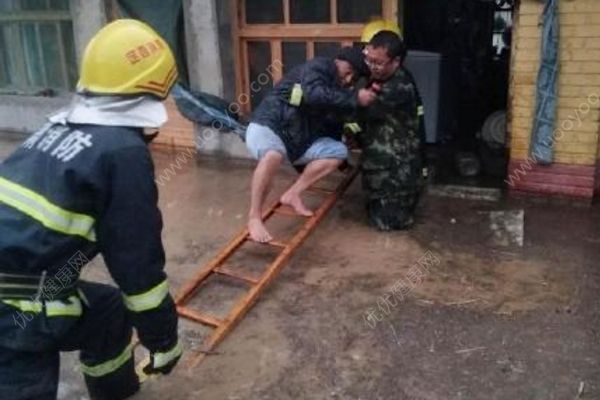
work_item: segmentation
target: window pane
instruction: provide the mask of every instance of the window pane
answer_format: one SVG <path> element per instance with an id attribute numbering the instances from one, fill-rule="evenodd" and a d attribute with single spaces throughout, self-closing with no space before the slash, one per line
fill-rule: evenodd
<path id="1" fill-rule="evenodd" d="M 3 40 L 4 48 L 3 53 L 5 58 L 6 78 L 6 82 L 3 84 L 9 87 L 18 85 L 24 79 L 23 77 L 25 68 L 17 64 L 18 60 L 23 60 L 23 57 L 17 58 L 17 54 L 20 55 L 22 54 L 21 48 L 14 45 L 16 43 L 20 43 L 16 40 L 20 37 L 20 28 L 18 24 L 4 24 L 0 25 L 4 41 Z"/>
<path id="2" fill-rule="evenodd" d="M 46 0 L 21 0 L 21 8 L 24 10 L 46 10 L 48 9 Z"/>
<path id="3" fill-rule="evenodd" d="M 60 23 L 61 28 L 62 36 L 64 43 L 65 54 L 65 58 L 64 62 L 67 68 L 68 77 L 69 81 L 66 89 L 73 89 L 75 85 L 78 75 L 77 63 L 75 53 L 75 48 L 74 43 L 72 21 L 64 21 Z"/>
<path id="4" fill-rule="evenodd" d="M 341 45 L 339 42 L 315 42 L 315 56 L 331 57 L 335 57 L 338 53 L 340 51 Z"/>
<path id="5" fill-rule="evenodd" d="M 42 46 L 43 61 L 45 68 L 47 80 L 45 86 L 55 88 L 65 87 L 67 83 L 64 78 L 61 63 L 61 52 L 59 47 L 58 32 L 54 23 L 47 23 L 45 24 L 40 24 L 40 34 Z"/>
<path id="6" fill-rule="evenodd" d="M 292 23 L 331 23 L 330 6 L 330 0 L 290 0 L 290 19 Z"/>
<path id="7" fill-rule="evenodd" d="M 337 5 L 338 21 L 344 23 L 364 23 L 375 17 L 381 17 L 383 13 L 382 10 L 382 0 L 371 0 L 367 1 L 363 0 L 338 0 Z"/>
<path id="8" fill-rule="evenodd" d="M 7 11 L 11 11 L 17 9 L 18 9 L 14 3 L 13 0 L 10 0 L 6 1 L 0 1 L 0 11 L 4 12 Z"/>
<path id="9" fill-rule="evenodd" d="M 246 93 L 250 96 L 252 108 L 255 108 L 263 99 L 273 86 L 272 75 L 268 72 L 270 71 L 269 67 L 271 64 L 271 47 L 269 42 L 248 42 L 248 55 L 250 86 L 250 93 Z"/>
<path id="10" fill-rule="evenodd" d="M 304 42 L 282 42 L 282 53 L 284 66 L 283 69 L 284 74 L 294 68 L 294 67 L 303 63 L 306 61 L 307 44 Z"/>
<path id="11" fill-rule="evenodd" d="M 67 10 L 69 9 L 68 0 L 50 0 L 50 8 L 54 10 Z"/>
<path id="12" fill-rule="evenodd" d="M 283 6 L 283 0 L 245 0 L 246 10 L 246 23 L 251 24 L 280 23 L 284 23 Z"/>
<path id="13" fill-rule="evenodd" d="M 23 23 L 21 27 L 21 32 L 23 44 L 25 52 L 25 60 L 27 68 L 27 76 L 29 85 L 40 88 L 45 86 L 44 74 L 38 38 L 36 31 L 36 23 Z"/>
<path id="14" fill-rule="evenodd" d="M 4 29 L 2 29 L 2 25 L 0 25 L 0 86 L 6 86 L 10 83 L 9 74 L 8 58 L 7 49 L 7 45 L 4 34 Z"/>

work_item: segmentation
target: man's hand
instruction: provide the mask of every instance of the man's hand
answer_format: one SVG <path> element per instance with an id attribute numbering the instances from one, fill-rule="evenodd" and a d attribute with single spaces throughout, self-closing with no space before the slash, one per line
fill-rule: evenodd
<path id="1" fill-rule="evenodd" d="M 366 107 L 370 105 L 375 101 L 376 97 L 376 93 L 373 91 L 369 89 L 360 89 L 357 96 L 359 106 Z"/>
<path id="2" fill-rule="evenodd" d="M 370 87 L 370 89 L 376 93 L 382 92 L 381 91 L 381 84 L 376 82 L 373 82 Z"/>
<path id="3" fill-rule="evenodd" d="M 161 374 L 168 375 L 175 366 L 179 360 L 182 354 L 182 347 L 179 341 L 176 345 L 173 349 L 166 352 L 162 353 L 157 352 L 150 355 L 150 361 L 148 365 L 144 367 L 143 372 L 148 375 Z"/>
<path id="4" fill-rule="evenodd" d="M 355 136 L 357 136 L 354 134 L 350 134 L 345 132 L 343 135 L 343 141 L 350 150 L 359 148 L 359 144 Z"/>

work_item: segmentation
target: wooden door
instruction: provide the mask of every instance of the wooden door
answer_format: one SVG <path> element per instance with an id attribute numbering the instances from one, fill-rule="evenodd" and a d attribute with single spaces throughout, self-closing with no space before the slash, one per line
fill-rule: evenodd
<path id="1" fill-rule="evenodd" d="M 316 56 L 334 56 L 342 46 L 352 46 L 358 43 L 364 24 L 372 19 L 379 18 L 398 20 L 398 0 L 231 0 L 236 76 L 236 104 L 242 113 L 249 113 L 264 97 L 273 86 L 291 68 Z"/>

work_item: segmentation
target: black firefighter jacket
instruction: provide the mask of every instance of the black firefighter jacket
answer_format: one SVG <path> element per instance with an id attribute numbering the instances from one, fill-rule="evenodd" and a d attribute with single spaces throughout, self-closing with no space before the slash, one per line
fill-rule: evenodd
<path id="1" fill-rule="evenodd" d="M 0 273 L 39 276 L 46 270 L 46 286 L 57 290 L 79 278 L 79 271 L 86 262 L 101 253 L 112 277 L 123 293 L 125 306 L 131 311 L 132 321 L 143 345 L 152 351 L 159 351 L 173 347 L 177 339 L 177 317 L 164 272 L 165 256 L 161 239 L 162 220 L 157 204 L 158 192 L 155 184 L 153 164 L 141 131 L 137 129 L 87 125 L 47 125 L 24 142 L 10 157 L 0 164 Z"/>

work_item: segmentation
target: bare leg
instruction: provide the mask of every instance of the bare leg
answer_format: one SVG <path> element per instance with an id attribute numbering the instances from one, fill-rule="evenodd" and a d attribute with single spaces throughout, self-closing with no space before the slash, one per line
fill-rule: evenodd
<path id="1" fill-rule="evenodd" d="M 283 204 L 293 207 L 298 214 L 305 216 L 312 216 L 313 212 L 304 205 L 300 197 L 301 193 L 313 184 L 325 176 L 336 170 L 344 160 L 332 159 L 322 159 L 313 161 L 307 165 L 305 169 L 301 175 L 291 188 L 283 194 L 280 201 Z"/>
<path id="2" fill-rule="evenodd" d="M 268 242 L 274 240 L 267 230 L 262 220 L 262 208 L 273 179 L 274 175 L 284 158 L 284 156 L 278 152 L 274 151 L 269 151 L 259 162 L 254 172 L 251 187 L 251 200 L 248 223 L 248 229 L 252 240 L 262 243 Z"/>

